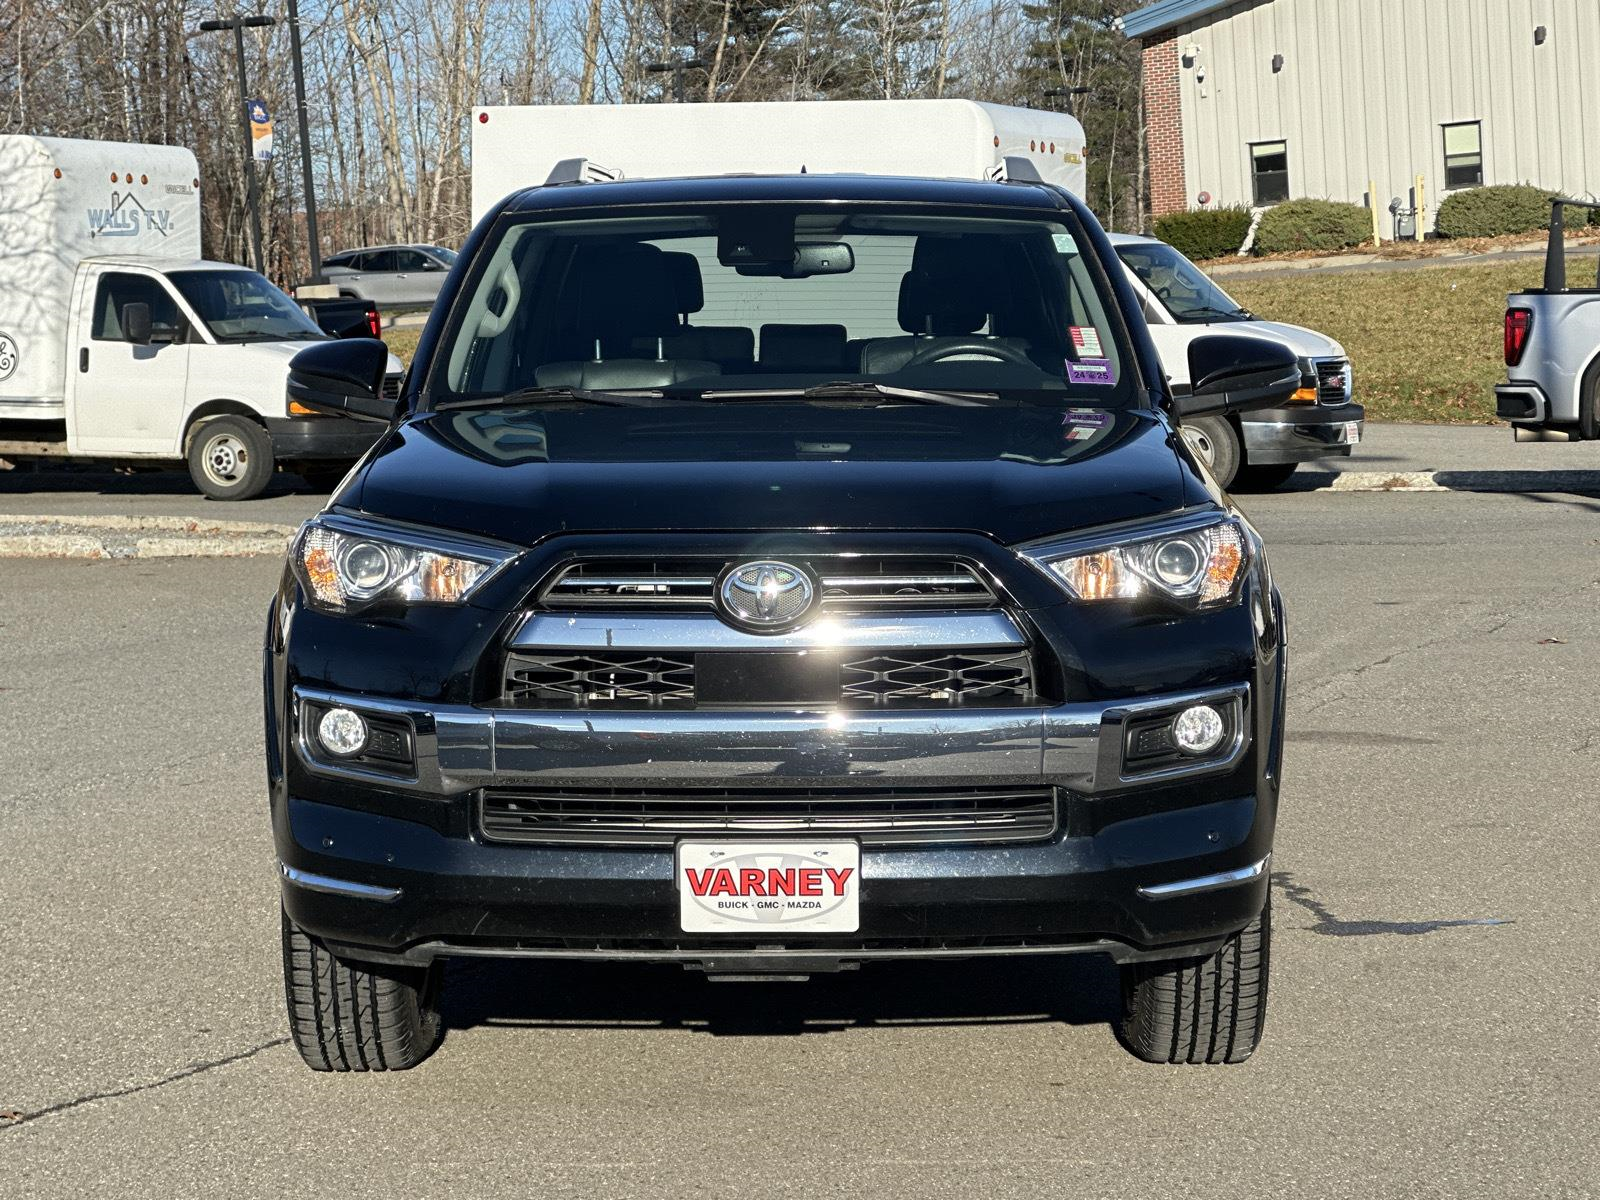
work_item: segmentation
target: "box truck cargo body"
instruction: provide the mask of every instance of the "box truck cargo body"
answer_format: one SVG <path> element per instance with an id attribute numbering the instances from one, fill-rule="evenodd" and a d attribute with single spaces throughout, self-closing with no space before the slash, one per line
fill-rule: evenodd
<path id="1" fill-rule="evenodd" d="M 375 429 L 350 421 L 290 412 L 285 387 L 289 360 L 308 342 L 327 337 L 288 296 L 253 270 L 201 259 L 199 176 L 192 152 L 176 147 L 0 135 L 0 456 L 10 462 L 78 457 L 131 462 L 185 460 L 200 490 L 218 499 L 242 499 L 262 491 L 277 466 L 340 463 L 357 457 L 375 439 Z M 398 390 L 400 366 L 391 359 L 389 385 Z"/>
<path id="2" fill-rule="evenodd" d="M 975 179 L 997 169 L 1007 157 L 1027 159 L 1044 179 L 1082 195 L 1085 181 L 1083 128 L 1072 116 L 961 99 L 801 102 L 483 107 L 475 110 L 472 126 L 472 208 L 474 222 L 511 192 L 544 183 L 558 162 L 584 158 L 635 179 L 739 174 L 846 173 Z"/>

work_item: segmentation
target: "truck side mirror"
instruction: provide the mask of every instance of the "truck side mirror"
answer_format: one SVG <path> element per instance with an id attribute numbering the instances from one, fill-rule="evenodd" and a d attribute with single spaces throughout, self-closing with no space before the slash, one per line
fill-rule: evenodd
<path id="1" fill-rule="evenodd" d="M 1188 348 L 1191 393 L 1176 400 L 1180 418 L 1254 410 L 1283 404 L 1302 385 L 1302 373 L 1296 353 L 1283 343 L 1255 337 L 1235 335 L 1213 335 L 1197 338 Z"/>
<path id="2" fill-rule="evenodd" d="M 122 306 L 120 313 L 120 323 L 125 341 L 138 345 L 149 345 L 152 339 L 152 320 L 149 304 L 142 302 L 130 302 Z"/>
<path id="3" fill-rule="evenodd" d="M 289 400 L 318 412 L 386 422 L 392 422 L 399 410 L 399 400 L 386 398 L 381 393 L 388 360 L 388 349 L 382 341 L 369 338 L 352 338 L 317 343 L 297 353 L 290 363 L 287 387 Z"/>

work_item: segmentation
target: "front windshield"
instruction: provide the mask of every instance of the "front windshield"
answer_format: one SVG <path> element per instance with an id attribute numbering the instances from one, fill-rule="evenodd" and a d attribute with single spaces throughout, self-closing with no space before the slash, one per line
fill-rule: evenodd
<path id="1" fill-rule="evenodd" d="M 1116 407 L 1132 404 L 1138 392 L 1131 357 L 1102 276 L 1081 250 L 1069 213 L 987 215 L 994 210 L 910 210 L 882 205 L 741 204 L 596 219 L 530 218 L 503 225 L 482 252 L 460 316 L 441 346 L 429 389 L 431 403 L 480 402 L 541 388 L 665 392 L 670 400 L 729 401 L 796 396 L 821 387 L 837 398 L 887 399 L 889 389 L 921 389 L 925 401 L 954 393 L 977 402 L 1029 402 Z"/>
<path id="2" fill-rule="evenodd" d="M 429 248 L 429 252 L 437 259 L 450 266 L 454 265 L 458 256 L 457 252 L 448 248 L 435 246 Z"/>
<path id="3" fill-rule="evenodd" d="M 1116 251 L 1122 260 L 1165 307 L 1178 324 L 1195 324 L 1247 320 L 1251 315 L 1229 296 L 1193 263 L 1173 247 L 1161 242 L 1138 242 L 1116 245 Z"/>
<path id="4" fill-rule="evenodd" d="M 298 306 L 289 296 L 256 272 L 245 270 L 186 270 L 172 272 L 171 277 L 182 295 L 218 341 L 227 343 L 288 340 L 321 340 L 327 336 Z"/>

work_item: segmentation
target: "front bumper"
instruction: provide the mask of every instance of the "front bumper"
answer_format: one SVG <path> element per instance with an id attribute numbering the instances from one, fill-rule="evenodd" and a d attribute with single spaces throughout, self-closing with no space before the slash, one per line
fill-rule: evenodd
<path id="1" fill-rule="evenodd" d="M 313 689 L 294 689 L 288 748 L 308 782 L 273 808 L 287 911 L 295 922 L 355 959 L 414 962 L 458 954 L 668 960 L 712 970 L 821 970 L 879 958 L 1102 951 L 1122 960 L 1203 955 L 1253 918 L 1263 904 L 1275 811 L 1282 693 L 1273 680 L 1269 712 L 1257 712 L 1257 691 L 1246 684 L 1119 702 L 932 713 L 538 712 L 441 705 L 415 706 Z M 856 934 L 758 941 L 680 931 L 672 847 L 497 844 L 484 840 L 474 821 L 476 788 L 517 783 L 860 787 L 935 780 L 946 783 L 1055 785 L 1061 798 L 1056 835 L 1034 843 L 867 848 L 862 853 L 861 928 Z M 1123 724 L 1143 712 L 1202 699 L 1239 704 L 1238 737 L 1204 767 L 1130 778 L 1122 770 Z M 417 766 L 412 778 L 380 777 L 318 759 L 299 727 L 302 705 L 321 701 L 406 717 L 416 730 Z"/>
<path id="2" fill-rule="evenodd" d="M 1251 465 L 1269 465 L 1299 462 L 1334 456 L 1350 456 L 1354 444 L 1347 434 L 1353 421 L 1359 437 L 1364 435 L 1364 406 L 1354 403 L 1339 405 L 1313 405 L 1282 407 L 1248 413 L 1241 418 L 1240 424 L 1247 462 Z"/>
<path id="3" fill-rule="evenodd" d="M 275 460 L 286 462 L 313 461 L 353 461 L 363 455 L 385 431 L 386 427 L 380 423 L 341 416 L 319 416 L 314 417 L 266 419 L 265 423 L 271 440 Z"/>

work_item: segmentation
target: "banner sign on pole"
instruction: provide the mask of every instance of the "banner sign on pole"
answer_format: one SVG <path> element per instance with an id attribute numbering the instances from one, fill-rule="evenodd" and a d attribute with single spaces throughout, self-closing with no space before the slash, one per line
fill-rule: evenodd
<path id="1" fill-rule="evenodd" d="M 259 99 L 250 100 L 248 107 L 254 159 L 264 162 L 271 161 L 273 151 L 273 128 L 270 114 L 264 101 Z"/>

